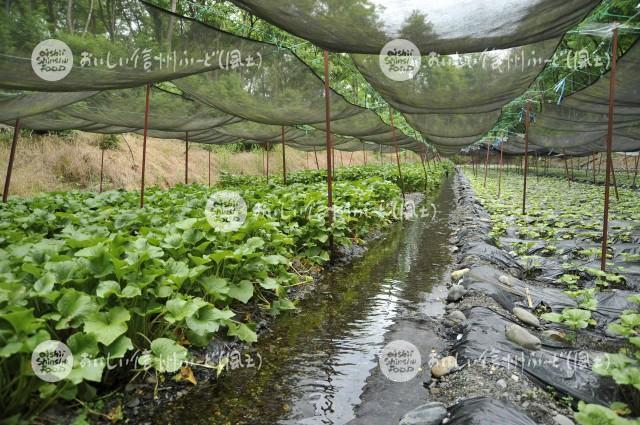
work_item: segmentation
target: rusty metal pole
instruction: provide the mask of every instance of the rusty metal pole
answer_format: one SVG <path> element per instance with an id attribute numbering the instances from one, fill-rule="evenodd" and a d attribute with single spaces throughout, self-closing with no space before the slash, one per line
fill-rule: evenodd
<path id="1" fill-rule="evenodd" d="M 397 141 L 395 127 L 394 125 L 393 112 L 390 107 L 389 112 L 392 135 L 392 140 L 394 144 L 395 148 L 396 159 L 400 184 L 403 200 L 405 199 L 405 189 L 403 179 L 400 162 L 399 153 L 399 149 Z"/>
<path id="2" fill-rule="evenodd" d="M 598 154 L 594 153 L 593 161 L 592 162 L 593 180 L 593 184 L 596 184 L 596 161 L 597 155 Z"/>
<path id="3" fill-rule="evenodd" d="M 568 183 L 569 187 L 571 187 L 571 182 L 569 172 L 567 157 L 565 152 L 563 149 L 563 157 L 565 168 L 565 177 Z"/>
<path id="4" fill-rule="evenodd" d="M 146 147 L 147 143 L 148 121 L 149 108 L 150 98 L 151 84 L 147 82 L 146 89 L 145 114 L 144 117 L 143 142 L 142 170 L 141 183 L 140 208 L 144 208 L 145 181 L 146 163 Z"/>
<path id="5" fill-rule="evenodd" d="M 266 180 L 268 184 L 269 182 L 269 152 L 270 144 L 271 143 L 267 142 L 266 149 Z"/>
<path id="6" fill-rule="evenodd" d="M 529 138 L 530 116 L 530 102 L 527 100 L 525 108 L 525 144 L 524 167 L 523 190 L 522 213 L 523 215 L 526 214 L 526 199 L 527 189 L 528 167 L 528 160 L 529 154 L 528 150 Z"/>
<path id="7" fill-rule="evenodd" d="M 616 86 L 617 53 L 618 43 L 618 30 L 616 27 L 613 31 L 612 61 L 610 73 L 610 86 L 609 99 L 608 122 L 608 130 L 606 142 L 607 151 L 607 155 L 605 183 L 603 223 L 602 249 L 601 254 L 601 270 L 606 272 L 606 265 L 608 242 L 608 230 L 610 194 L 610 174 L 612 163 L 613 126 Z"/>
<path id="8" fill-rule="evenodd" d="M 188 135 L 189 137 L 188 130 L 185 134 L 185 185 L 189 184 L 188 183 L 188 174 L 189 154 L 189 140 Z"/>
<path id="9" fill-rule="evenodd" d="M 102 193 L 103 191 L 103 179 L 104 159 L 104 153 L 105 149 L 101 149 L 101 163 L 100 176 L 99 193 Z"/>
<path id="10" fill-rule="evenodd" d="M 615 168 L 613 164 L 613 161 L 611 161 L 611 172 L 616 200 L 618 203 L 620 200 L 618 188 L 616 174 Z"/>
<path id="11" fill-rule="evenodd" d="M 483 187 L 486 188 L 487 176 L 488 169 L 488 165 L 490 149 L 490 143 L 488 139 L 487 141 L 487 152 L 485 160 L 484 180 Z"/>
<path id="12" fill-rule="evenodd" d="M 424 175 L 425 183 L 425 193 L 429 192 L 428 191 L 428 175 L 427 170 L 425 164 L 424 158 L 422 154 L 419 154 L 421 161 Z"/>
<path id="13" fill-rule="evenodd" d="M 503 141 L 501 141 L 500 146 L 500 153 L 499 172 L 498 191 L 498 198 L 500 197 L 501 193 L 501 183 L 503 168 Z"/>
<path id="14" fill-rule="evenodd" d="M 282 154 L 282 165 L 283 177 L 283 181 L 286 186 L 287 183 L 286 167 L 285 138 L 285 131 L 284 126 L 281 126 L 281 132 Z"/>
<path id="15" fill-rule="evenodd" d="M 629 169 L 627 153 L 625 151 L 624 154 L 624 162 L 627 178 L 628 180 L 630 177 L 630 173 Z"/>
<path id="16" fill-rule="evenodd" d="M 632 184 L 632 187 L 635 188 L 638 174 L 638 168 L 640 160 L 640 155 L 639 153 L 636 157 L 635 162 L 635 167 L 634 176 Z"/>
<path id="17" fill-rule="evenodd" d="M 319 165 L 318 158 L 316 148 L 315 146 L 313 147 L 315 160 L 317 170 L 321 169 L 319 167 Z"/>
<path id="18" fill-rule="evenodd" d="M 17 118 L 15 123 L 14 132 L 9 158 L 3 194 L 3 203 L 7 203 L 8 199 L 9 192 L 13 166 L 15 157 L 16 148 L 20 130 L 20 120 L 21 119 Z"/>
<path id="19" fill-rule="evenodd" d="M 363 141 L 363 148 L 364 162 L 365 167 L 367 164 L 367 155 L 365 147 L 365 143 Z"/>
<path id="20" fill-rule="evenodd" d="M 329 57 L 328 50 L 324 49 L 324 86 L 325 108 L 326 145 L 327 153 L 327 204 L 328 208 L 327 215 L 327 222 L 329 229 L 329 248 L 330 256 L 332 257 L 334 247 L 333 232 L 333 181 L 332 158 L 331 124 L 330 113 L 330 100 L 329 77 Z"/>

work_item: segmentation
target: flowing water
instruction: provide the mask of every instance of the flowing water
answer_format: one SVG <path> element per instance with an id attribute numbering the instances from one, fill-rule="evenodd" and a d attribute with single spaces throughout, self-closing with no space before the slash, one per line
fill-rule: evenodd
<path id="1" fill-rule="evenodd" d="M 427 401 L 428 393 L 423 387 L 422 372 L 411 381 L 400 383 L 389 380 L 379 371 L 377 354 L 391 340 L 407 340 L 419 348 L 426 373 L 429 354 L 442 348 L 444 343 L 433 331 L 445 308 L 441 300 L 446 294 L 444 283 L 451 259 L 448 241 L 451 233 L 448 222 L 454 203 L 451 180 L 447 180 L 437 193 L 423 201 L 433 215 L 398 224 L 383 238 L 372 243 L 366 254 L 349 266 L 329 273 L 322 279 L 316 291 L 301 302 L 299 311 L 278 317 L 269 333 L 262 336 L 249 353 L 243 353 L 242 360 L 248 355 L 255 363 L 253 367 L 239 367 L 225 372 L 216 383 L 199 385 L 187 395 L 168 405 L 159 408 L 152 419 L 154 423 L 222 424 L 394 424 L 407 411 Z"/>

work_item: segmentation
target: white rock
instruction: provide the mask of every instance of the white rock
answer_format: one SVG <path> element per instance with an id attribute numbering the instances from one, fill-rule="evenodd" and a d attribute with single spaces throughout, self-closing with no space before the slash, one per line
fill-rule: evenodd
<path id="1" fill-rule="evenodd" d="M 511 278 L 505 275 L 501 275 L 498 280 L 503 284 L 504 284 L 511 287 L 513 284 Z"/>
<path id="2" fill-rule="evenodd" d="M 465 268 L 464 269 L 458 270 L 451 273 L 451 280 L 454 282 L 456 282 L 466 275 L 470 270 L 471 269 Z"/>
<path id="3" fill-rule="evenodd" d="M 458 367 L 457 360 L 454 356 L 449 356 L 441 359 L 432 367 L 431 372 L 434 377 L 439 378 L 444 376 L 450 373 L 450 372 Z"/>

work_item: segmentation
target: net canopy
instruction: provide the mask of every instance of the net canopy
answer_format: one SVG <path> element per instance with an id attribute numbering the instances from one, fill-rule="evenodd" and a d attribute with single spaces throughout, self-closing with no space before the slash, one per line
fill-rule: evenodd
<path id="1" fill-rule="evenodd" d="M 544 105 L 544 111 L 538 114 L 530 130 L 530 138 L 536 144 L 558 152 L 565 152 L 575 154 L 585 154 L 606 151 L 606 143 L 609 115 L 608 116 L 610 80 L 611 72 L 608 72 L 592 85 L 565 98 L 560 105 Z M 624 152 L 640 150 L 640 72 L 640 43 L 636 42 L 619 60 L 616 75 L 616 93 L 614 106 L 612 151 Z"/>
<path id="2" fill-rule="evenodd" d="M 139 0 L 110 0 L 104 8 L 100 2 L 102 14 L 93 25 L 87 25 L 82 35 L 71 32 L 64 25 L 48 26 L 32 22 L 29 7 L 14 6 L 0 15 L 0 25 L 4 30 L 0 36 L 0 88 L 57 92 L 102 90 L 140 86 L 148 82 L 166 81 L 211 69 L 226 67 L 232 59 L 231 49 L 243 48 L 242 66 L 246 66 L 256 58 L 250 55 L 254 52 L 240 45 L 238 38 L 193 20 L 173 14 Z M 89 9 L 89 0 L 77 0 L 76 5 Z M 53 38 L 65 44 L 42 42 Z M 36 64 L 32 64 L 32 56 L 38 58 Z"/>
<path id="3" fill-rule="evenodd" d="M 530 44 L 540 41 L 558 37 L 584 18 L 601 1 L 595 0 L 571 0 L 560 2 L 555 0 L 322 0 L 232 0 L 235 4 L 276 25 L 319 46 L 338 52 L 379 54 L 387 42 L 399 38 L 411 40 L 424 55 L 433 52 L 444 54 L 479 52 L 489 49 L 500 49 Z"/>
<path id="4" fill-rule="evenodd" d="M 352 152 L 366 150 L 384 153 L 396 152 L 394 146 L 376 144 L 369 142 L 364 142 L 357 139 L 332 135 L 332 146 L 337 150 Z M 299 150 L 306 151 L 318 151 L 326 149 L 326 132 L 322 131 L 315 131 L 295 139 L 291 142 L 287 142 L 287 146 L 291 146 Z"/>
<path id="5" fill-rule="evenodd" d="M 60 93 L 38 92 L 10 92 L 8 93 L 0 93 L 0 122 L 13 120 L 43 113 L 68 105 L 96 94 L 98 92 L 82 92 Z"/>
<path id="6" fill-rule="evenodd" d="M 293 126 L 312 125 L 319 130 L 325 130 L 324 82 L 290 50 L 237 36 L 140 0 L 112 0 L 105 5 L 88 0 L 76 0 L 75 6 L 89 10 L 93 6 L 100 7 L 81 32 L 61 21 L 36 26 L 29 32 L 22 31 L 30 19 L 28 7 L 11 3 L 0 15 L 4 31 L 0 31 L 0 89 L 24 92 L 0 95 L 0 122 L 9 123 L 19 117 L 26 117 L 21 126 L 39 130 L 78 130 L 101 132 L 131 131 L 140 133 L 144 125 L 146 84 L 171 81 L 188 96 L 180 96 L 154 88 L 151 93 L 147 132 L 154 137 L 184 139 L 208 143 L 279 141 L 282 125 L 288 141 L 306 134 Z M 372 111 L 352 104 L 336 92 L 330 89 L 332 133 L 387 144 L 394 142 L 392 130 Z M 424 144 L 397 131 L 397 144 L 405 149 L 424 150 Z"/>
<path id="7" fill-rule="evenodd" d="M 227 114 L 196 101 L 186 99 L 185 97 L 159 90 L 150 90 L 150 105 L 148 117 L 148 128 L 156 130 L 177 131 L 192 131 L 209 129 L 241 120 L 240 118 Z M 144 87 L 104 91 L 83 101 L 74 104 L 63 109 L 63 111 L 74 117 L 98 123 L 127 127 L 144 128 L 144 122 L 146 98 Z"/>
<path id="8" fill-rule="evenodd" d="M 440 150 L 452 151 L 471 144 L 478 140 L 493 127 L 500 116 L 502 107 L 526 91 L 547 63 L 559 43 L 558 38 L 529 45 L 506 49 L 456 55 L 423 57 L 417 75 L 405 81 L 398 81 L 388 78 L 379 64 L 379 55 L 352 54 L 353 61 L 364 76 L 392 106 L 404 113 L 408 123 Z"/>
<path id="9" fill-rule="evenodd" d="M 271 125 L 246 121 L 241 122 L 224 126 L 217 129 L 218 132 L 224 134 L 248 140 L 259 141 L 276 142 L 281 140 L 283 126 Z M 288 127 L 284 127 L 284 137 L 286 141 L 300 137 L 305 135 L 305 131 L 296 128 Z"/>

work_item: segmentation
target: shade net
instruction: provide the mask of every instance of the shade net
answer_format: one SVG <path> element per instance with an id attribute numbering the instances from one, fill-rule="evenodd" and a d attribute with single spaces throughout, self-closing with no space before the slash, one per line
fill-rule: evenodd
<path id="1" fill-rule="evenodd" d="M 423 57 L 420 68 L 414 77 L 405 81 L 398 81 L 388 78 L 379 63 L 379 55 L 352 54 L 353 61 L 364 76 L 392 106 L 404 113 L 409 124 L 422 133 L 425 138 L 439 149 L 451 151 L 474 143 L 493 127 L 500 116 L 502 107 L 526 91 L 530 85 L 545 66 L 558 45 L 558 38 L 529 45 L 506 49 L 456 55 Z"/>
<path id="2" fill-rule="evenodd" d="M 608 133 L 610 76 L 612 72 L 608 72 L 592 85 L 565 98 L 560 105 L 545 105 L 543 111 L 538 114 L 530 130 L 531 140 L 539 145 L 555 151 L 576 154 L 585 154 L 606 151 L 606 142 Z M 640 150 L 640 74 L 638 70 L 640 66 L 640 45 L 637 41 L 619 60 L 616 75 L 616 93 L 614 105 L 612 151 L 624 152 Z"/>
<path id="3" fill-rule="evenodd" d="M 444 54 L 479 52 L 488 49 L 499 49 L 530 44 L 540 41 L 558 37 L 584 18 L 600 2 L 595 0 L 573 0 L 561 2 L 553 0 L 353 0 L 232 0 L 235 4 L 276 25 L 317 45 L 339 52 L 379 54 L 387 42 L 400 38 L 411 40 L 424 55 L 433 52 Z"/>
<path id="4" fill-rule="evenodd" d="M 7 92 L 5 93 L 0 93 L 0 122 L 7 121 L 39 114 L 63 107 L 96 94 L 98 92 L 79 92 L 61 93 L 39 92 Z"/>
<path id="5" fill-rule="evenodd" d="M 192 131 L 208 129 L 241 120 L 240 118 L 227 114 L 196 101 L 189 100 L 181 96 L 152 88 L 150 95 L 148 122 L 148 129 L 175 131 Z M 99 123 L 137 128 L 143 128 L 145 115 L 146 95 L 144 86 L 138 88 L 104 91 L 83 101 L 64 108 L 65 112 L 75 117 Z"/>
<path id="6" fill-rule="evenodd" d="M 45 91 L 82 91 L 134 87 L 150 82 L 164 81 L 211 69 L 225 67 L 237 57 L 230 51 L 238 47 L 238 38 L 195 21 L 175 15 L 139 0 L 111 0 L 105 4 L 99 3 L 93 25 L 88 25 L 81 34 L 69 31 L 63 20 L 48 26 L 40 22 L 33 22 L 29 8 L 17 2 L 8 2 L 9 7 L 0 11 L 0 25 L 5 31 L 0 32 L 0 88 Z M 240 65 L 246 66 L 258 59 L 251 56 L 252 51 L 243 50 Z M 46 39 L 55 39 L 66 44 L 69 50 L 59 50 L 60 44 L 38 45 Z M 91 0 L 75 0 L 75 6 L 89 10 Z M 32 68 L 32 54 L 42 58 Z M 54 72 L 54 68 L 64 67 L 59 73 Z M 61 78 L 64 68 L 69 74 Z M 59 78 L 53 81 L 49 78 Z"/>

